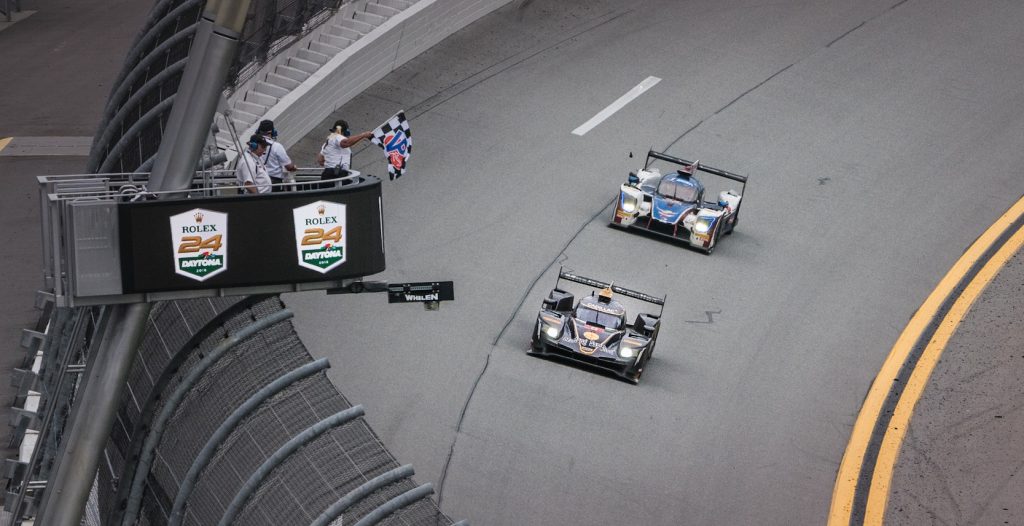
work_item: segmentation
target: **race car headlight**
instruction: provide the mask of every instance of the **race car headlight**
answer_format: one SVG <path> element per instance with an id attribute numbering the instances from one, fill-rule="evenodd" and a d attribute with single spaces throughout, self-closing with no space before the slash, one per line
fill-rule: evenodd
<path id="1" fill-rule="evenodd" d="M 554 313 L 545 312 L 540 314 L 538 331 L 542 333 L 549 338 L 556 339 L 560 336 L 562 325 L 562 318 Z"/>
<path id="2" fill-rule="evenodd" d="M 711 228 L 713 222 L 713 218 L 699 217 L 695 223 L 693 227 L 694 232 L 701 234 L 707 234 Z"/>
<path id="3" fill-rule="evenodd" d="M 640 207 L 642 198 L 636 190 L 630 190 L 624 188 L 620 190 L 619 205 L 619 209 L 627 214 L 635 214 Z"/>
<path id="4" fill-rule="evenodd" d="M 635 348 L 627 346 L 621 346 L 619 350 L 619 356 L 623 358 L 631 358 L 635 356 L 637 352 Z"/>

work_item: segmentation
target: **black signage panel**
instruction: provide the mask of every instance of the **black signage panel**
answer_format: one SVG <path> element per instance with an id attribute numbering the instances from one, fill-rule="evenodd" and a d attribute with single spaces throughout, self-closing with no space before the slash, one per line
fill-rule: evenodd
<path id="1" fill-rule="evenodd" d="M 323 190 L 127 203 L 118 205 L 123 293 L 163 292 L 325 281 L 371 275 L 384 271 L 385 263 L 381 223 L 381 185 L 379 179 L 371 176 L 361 183 Z"/>
<path id="2" fill-rule="evenodd" d="M 450 301 L 454 300 L 454 285 L 452 281 L 443 281 L 439 282 L 427 282 L 388 284 L 388 303 L 429 302 Z"/>

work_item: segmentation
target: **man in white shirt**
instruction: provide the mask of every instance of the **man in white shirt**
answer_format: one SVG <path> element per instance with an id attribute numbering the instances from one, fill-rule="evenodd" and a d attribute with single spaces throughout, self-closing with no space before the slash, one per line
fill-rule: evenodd
<path id="1" fill-rule="evenodd" d="M 289 182 L 294 182 L 294 176 L 291 172 L 297 171 L 297 167 L 292 162 L 283 145 L 276 141 L 277 133 L 272 120 L 262 120 L 259 125 L 257 133 L 265 138 L 269 144 L 262 159 L 273 184 L 273 192 L 285 191 L 291 188 L 278 183 Z"/>
<path id="2" fill-rule="evenodd" d="M 236 169 L 236 177 L 238 186 L 242 187 L 243 193 L 254 194 L 270 193 L 271 189 L 271 181 L 269 175 L 262 159 L 269 144 L 267 140 L 259 135 L 252 135 L 244 150 L 238 159 Z"/>
<path id="3" fill-rule="evenodd" d="M 336 121 L 317 158 L 318 163 L 325 168 L 321 176 L 322 181 L 343 177 L 348 175 L 351 163 L 351 147 L 362 140 L 372 138 L 372 132 L 368 131 L 352 136 L 347 121 L 343 120 Z"/>

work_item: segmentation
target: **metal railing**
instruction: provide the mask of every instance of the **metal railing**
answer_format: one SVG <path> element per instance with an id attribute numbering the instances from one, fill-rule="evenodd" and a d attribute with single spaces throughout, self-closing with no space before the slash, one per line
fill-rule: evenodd
<path id="1" fill-rule="evenodd" d="M 75 386 L 79 383 L 90 348 L 90 335 L 96 330 L 101 310 L 97 308 L 70 309 L 66 308 L 52 308 L 51 302 L 43 308 L 42 322 L 45 318 L 44 340 L 39 349 L 29 348 L 25 364 L 40 399 L 33 416 L 34 441 L 29 442 L 31 451 L 27 458 L 7 459 L 7 466 L 21 465 L 18 470 L 7 473 L 8 485 L 4 508 L 9 514 L 0 525 L 11 526 L 22 523 L 23 517 L 35 515 L 41 494 L 45 489 L 64 429 L 67 415 L 75 399 Z M 12 444 L 20 438 L 14 436 Z"/>

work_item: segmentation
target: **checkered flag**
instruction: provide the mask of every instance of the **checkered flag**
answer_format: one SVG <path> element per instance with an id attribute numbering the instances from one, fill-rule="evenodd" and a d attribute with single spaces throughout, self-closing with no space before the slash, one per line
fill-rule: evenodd
<path id="1" fill-rule="evenodd" d="M 383 149 L 388 163 L 389 179 L 394 180 L 404 175 L 408 159 L 412 149 L 411 138 L 411 129 L 403 111 L 398 112 L 387 121 L 374 130 L 371 141 Z"/>

